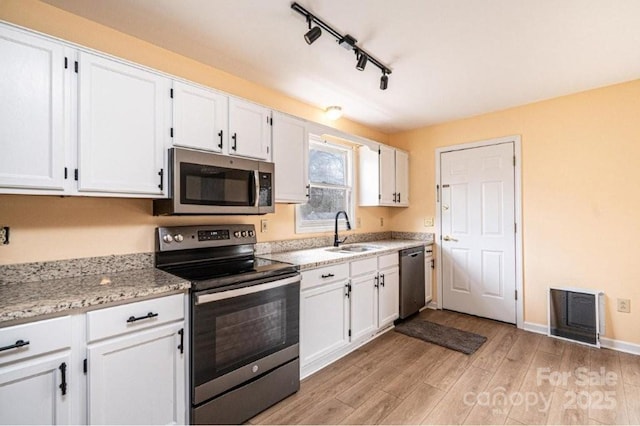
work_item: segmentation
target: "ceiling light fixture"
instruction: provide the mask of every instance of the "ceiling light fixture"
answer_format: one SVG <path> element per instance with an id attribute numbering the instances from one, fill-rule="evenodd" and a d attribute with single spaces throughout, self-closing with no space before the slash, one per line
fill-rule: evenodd
<path id="1" fill-rule="evenodd" d="M 388 75 L 392 73 L 389 68 L 370 54 L 357 46 L 357 40 L 352 36 L 348 34 L 344 36 L 296 2 L 293 2 L 290 7 L 295 11 L 304 16 L 308 24 L 309 30 L 304 37 L 307 43 L 311 44 L 321 36 L 323 30 L 332 35 L 342 47 L 350 51 L 354 51 L 357 58 L 356 70 L 363 71 L 367 63 L 370 62 L 381 70 L 382 74 L 380 85 L 380 90 L 386 90 L 388 86 Z M 317 26 L 312 28 L 314 22 Z"/>
<path id="2" fill-rule="evenodd" d="M 308 25 L 310 30 L 306 33 L 304 37 L 306 42 L 310 45 L 318 39 L 322 34 L 321 28 L 317 26 L 312 28 L 312 19 L 309 17 L 307 17 Z"/>
<path id="3" fill-rule="evenodd" d="M 326 117 L 330 120 L 335 120 L 339 119 L 342 115 L 342 108 L 339 106 L 330 106 L 326 108 L 325 113 Z"/>

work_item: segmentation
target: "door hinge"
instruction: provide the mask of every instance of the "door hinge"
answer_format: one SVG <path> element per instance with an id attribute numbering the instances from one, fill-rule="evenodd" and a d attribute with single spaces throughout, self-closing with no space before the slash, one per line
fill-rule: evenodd
<path id="1" fill-rule="evenodd" d="M 381 150 L 380 147 L 378 150 L 378 154 L 381 155 Z"/>
<path id="2" fill-rule="evenodd" d="M 440 184 L 436 185 L 436 194 L 437 200 L 436 200 L 438 204 L 440 201 L 440 185 L 438 185 Z"/>
<path id="3" fill-rule="evenodd" d="M 517 302 L 518 298 L 518 293 L 516 289 L 515 291 L 515 299 Z"/>
<path id="4" fill-rule="evenodd" d="M 172 87 L 170 90 L 170 98 L 172 98 L 173 100 L 174 96 L 174 91 Z"/>
<path id="5" fill-rule="evenodd" d="M 86 357 L 83 361 L 83 373 L 86 374 L 87 374 L 88 368 L 88 364 L 87 359 Z"/>
<path id="6" fill-rule="evenodd" d="M 174 129 L 172 126 L 170 129 L 170 137 L 173 138 L 174 136 Z"/>
<path id="7" fill-rule="evenodd" d="M 513 159 L 513 165 L 515 168 L 516 164 L 516 157 L 514 154 Z"/>
<path id="8" fill-rule="evenodd" d="M 74 69 L 75 73 L 78 73 L 78 70 L 79 66 L 78 61 L 75 61 L 74 64 Z"/>
<path id="9" fill-rule="evenodd" d="M 79 180 L 79 172 L 77 168 L 74 171 L 74 180 L 77 181 Z"/>
<path id="10" fill-rule="evenodd" d="M 268 117 L 267 115 L 267 124 L 272 125 L 273 125 L 273 122 L 272 117 Z"/>
<path id="11" fill-rule="evenodd" d="M 379 194 L 378 199 L 381 200 L 381 194 Z"/>
<path id="12" fill-rule="evenodd" d="M 64 169 L 64 179 L 66 180 L 68 177 L 68 169 L 66 166 Z"/>
<path id="13" fill-rule="evenodd" d="M 351 337 L 352 333 L 350 328 L 348 331 L 348 337 Z"/>
<path id="14" fill-rule="evenodd" d="M 269 148 L 267 145 L 266 150 L 267 154 L 269 154 Z"/>
<path id="15" fill-rule="evenodd" d="M 64 68 L 67 69 L 68 69 L 68 57 L 65 57 L 64 60 Z"/>
<path id="16" fill-rule="evenodd" d="M 514 223 L 514 233 L 517 233 L 517 223 Z"/>

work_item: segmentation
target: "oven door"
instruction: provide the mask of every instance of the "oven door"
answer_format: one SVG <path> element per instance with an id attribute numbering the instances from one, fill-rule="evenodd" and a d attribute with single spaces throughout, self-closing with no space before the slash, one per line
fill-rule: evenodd
<path id="1" fill-rule="evenodd" d="M 259 283 L 231 290 L 210 293 L 200 292 L 193 295 L 192 302 L 192 348 L 191 355 L 192 403 L 197 405 L 241 384 L 252 380 L 298 357 L 299 351 L 299 320 L 300 276 L 297 272 L 294 276 Z"/>

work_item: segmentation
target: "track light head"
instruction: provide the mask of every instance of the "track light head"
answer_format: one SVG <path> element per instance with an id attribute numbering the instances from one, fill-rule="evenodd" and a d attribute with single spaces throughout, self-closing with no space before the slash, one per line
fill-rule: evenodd
<path id="1" fill-rule="evenodd" d="M 383 70 L 383 74 L 380 81 L 380 90 L 386 90 L 388 86 L 388 77 L 387 75 Z"/>
<path id="2" fill-rule="evenodd" d="M 363 54 L 362 52 L 358 52 L 357 55 L 358 60 L 357 61 L 356 69 L 360 71 L 364 70 L 367 64 L 368 59 L 367 55 Z"/>
<path id="3" fill-rule="evenodd" d="M 322 34 L 321 28 L 316 26 L 316 27 L 311 28 L 304 36 L 305 41 L 310 45 L 316 41 Z"/>

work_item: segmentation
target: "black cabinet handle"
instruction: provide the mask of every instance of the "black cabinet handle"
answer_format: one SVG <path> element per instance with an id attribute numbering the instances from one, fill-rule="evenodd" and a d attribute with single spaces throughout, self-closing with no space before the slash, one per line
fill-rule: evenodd
<path id="1" fill-rule="evenodd" d="M 127 323 L 132 323 L 137 321 L 151 318 L 156 317 L 160 314 L 156 313 L 149 312 L 147 315 L 139 317 L 130 316 L 127 320 Z"/>
<path id="2" fill-rule="evenodd" d="M 398 193 L 397 196 L 397 202 L 400 203 L 401 201 L 401 193 Z"/>
<path id="3" fill-rule="evenodd" d="M 221 150 L 223 146 L 223 130 L 219 130 L 221 131 L 218 133 L 219 138 L 220 136 L 220 141 L 218 145 L 218 146 Z"/>
<path id="4" fill-rule="evenodd" d="M 158 171 L 158 175 L 160 176 L 160 185 L 159 183 L 158 187 L 162 192 L 163 188 L 163 177 L 164 173 L 163 169 L 160 169 L 159 173 Z"/>
<path id="5" fill-rule="evenodd" d="M 178 347 L 179 350 L 182 355 L 184 352 L 184 329 L 180 329 L 178 332 L 178 333 L 180 336 L 180 343 Z"/>
<path id="6" fill-rule="evenodd" d="M 322 278 L 327 278 L 334 277 L 334 274 L 330 273 L 326 274 L 322 274 L 321 277 Z"/>
<path id="7" fill-rule="evenodd" d="M 67 367 L 66 363 L 63 362 L 59 367 L 59 368 L 61 372 L 61 383 L 59 386 L 62 395 L 66 395 L 67 390 L 66 371 Z"/>
<path id="8" fill-rule="evenodd" d="M 397 195 L 394 191 L 393 196 L 393 202 L 396 203 L 397 201 L 396 202 L 397 196 Z"/>
<path id="9" fill-rule="evenodd" d="M 385 285 L 385 276 L 384 274 L 380 274 L 380 284 L 383 288 Z"/>
<path id="10" fill-rule="evenodd" d="M 235 151 L 237 150 L 237 135 L 235 132 L 232 136 L 233 144 L 231 148 Z"/>
<path id="11" fill-rule="evenodd" d="M 374 279 L 374 287 L 377 288 L 379 287 L 379 276 L 375 276 Z"/>
<path id="12" fill-rule="evenodd" d="M 310 184 L 306 185 L 306 191 L 307 189 L 306 196 L 308 199 L 310 196 L 310 185 L 308 185 Z"/>
<path id="13" fill-rule="evenodd" d="M 15 344 L 3 347 L 0 347 L 0 352 L 8 350 L 22 347 L 30 344 L 30 342 L 29 341 L 25 341 L 20 339 L 15 342 Z"/>

